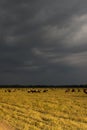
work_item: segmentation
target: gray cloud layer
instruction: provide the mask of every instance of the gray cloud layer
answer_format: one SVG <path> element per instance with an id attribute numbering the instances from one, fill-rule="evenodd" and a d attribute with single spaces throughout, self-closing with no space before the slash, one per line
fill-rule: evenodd
<path id="1" fill-rule="evenodd" d="M 39 0 L 35 1 L 35 0 L 30 1 L 26 0 L 24 1 L 20 0 L 16 1 L 10 0 L 4 0 L 0 2 L 0 80 L 0 84 L 57 84 L 78 84 L 87 82 L 86 75 L 87 77 L 87 60 L 86 62 L 87 54 L 87 1 L 85 0 L 58 0 L 45 0 L 43 1 Z"/>

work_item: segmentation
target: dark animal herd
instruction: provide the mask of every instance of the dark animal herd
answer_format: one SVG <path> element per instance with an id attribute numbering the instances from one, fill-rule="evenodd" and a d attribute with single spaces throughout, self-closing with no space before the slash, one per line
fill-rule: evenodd
<path id="1" fill-rule="evenodd" d="M 39 93 L 43 92 L 44 93 L 48 91 L 47 89 L 42 90 L 40 89 L 33 89 L 27 90 L 21 89 L 19 90 L 25 91 L 29 93 Z M 13 92 L 17 92 L 15 91 L 19 89 L 5 89 L 5 92 L 10 92 L 8 93 Z"/>
<path id="2" fill-rule="evenodd" d="M 81 92 L 81 89 L 77 88 L 79 89 L 73 89 L 69 88 L 65 90 L 65 93 L 70 92 Z M 87 89 L 83 88 L 82 90 L 86 95 L 87 93 Z"/>
<path id="3" fill-rule="evenodd" d="M 15 89 L 17 88 L 11 89 L 7 88 L 6 90 L 5 88 L 5 92 L 10 92 L 8 93 L 15 92 L 17 91 L 15 90 L 20 90 L 24 92 L 25 91 L 28 93 L 43 93 L 41 92 L 45 93 L 48 92 L 48 89 L 42 89 L 44 90 L 40 89 L 21 89 L 19 88 Z M 72 93 L 76 92 L 80 92 L 83 91 L 86 95 L 87 93 L 87 89 L 85 88 L 82 89 L 78 88 L 79 89 L 72 88 L 67 88 L 65 91 L 65 93 L 73 92 Z"/>

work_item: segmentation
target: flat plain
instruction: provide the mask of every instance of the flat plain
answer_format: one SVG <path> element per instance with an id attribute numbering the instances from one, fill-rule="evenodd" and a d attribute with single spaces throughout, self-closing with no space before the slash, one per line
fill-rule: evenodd
<path id="1" fill-rule="evenodd" d="M 11 89 L 5 88 L 0 88 L 0 130 L 86 130 L 87 128 L 87 94 L 84 93 L 82 88 L 81 87 L 79 92 L 77 87 L 76 89 L 75 87 L 75 91 L 71 92 L 65 92 L 67 88 L 33 88 L 35 89 L 29 88 L 19 88 L 21 89 L 15 88 L 9 88 Z M 44 91 L 44 90 L 48 90 L 49 91 Z"/>

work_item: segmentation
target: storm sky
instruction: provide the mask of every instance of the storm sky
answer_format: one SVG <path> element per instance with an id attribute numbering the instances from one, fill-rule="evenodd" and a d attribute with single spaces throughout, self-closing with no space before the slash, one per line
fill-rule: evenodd
<path id="1" fill-rule="evenodd" d="M 0 3 L 0 84 L 25 84 L 33 85 L 37 84 L 44 85 L 53 85 L 74 84 L 83 84 L 87 83 L 87 26 L 87 0 L 23 0 L 1 0 Z"/>

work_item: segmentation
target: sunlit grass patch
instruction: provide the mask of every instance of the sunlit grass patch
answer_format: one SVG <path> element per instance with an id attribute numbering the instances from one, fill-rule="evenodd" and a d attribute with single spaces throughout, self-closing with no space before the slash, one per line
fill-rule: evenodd
<path id="1" fill-rule="evenodd" d="M 13 91 L 9 92 L 5 92 L 5 91 L 4 87 L 3 89 L 0 89 L 0 121 L 4 120 L 14 127 L 18 130 L 86 130 L 87 128 L 87 98 L 85 93 L 81 90 L 81 92 L 78 92 L 76 88 L 76 90 L 74 93 L 70 92 L 69 93 L 65 93 L 65 89 L 61 88 L 57 89 L 50 89 L 50 87 L 46 93 L 43 92 L 44 88 L 42 90 L 40 87 L 41 91 L 41 92 L 30 93 L 26 92 L 30 89 L 17 89 L 14 93 Z"/>

